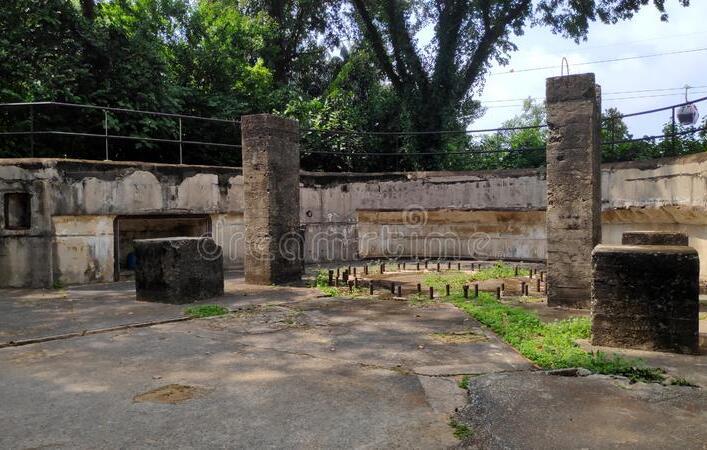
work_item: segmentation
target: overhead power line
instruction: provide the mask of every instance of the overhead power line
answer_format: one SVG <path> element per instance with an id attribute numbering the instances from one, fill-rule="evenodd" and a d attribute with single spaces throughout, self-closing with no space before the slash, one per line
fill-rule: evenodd
<path id="1" fill-rule="evenodd" d="M 673 55 L 694 53 L 707 51 L 707 47 L 703 48 L 665 52 L 652 54 L 608 59 L 583 62 L 572 64 L 573 67 L 580 66 L 627 61 Z M 512 69 L 507 71 L 497 72 L 491 72 L 489 76 L 501 75 L 544 70 L 557 69 L 558 65 L 554 65 L 550 66 L 536 67 L 520 69 Z"/>
<path id="2" fill-rule="evenodd" d="M 627 94 L 640 93 L 655 92 L 678 91 L 684 91 L 686 87 L 669 88 L 644 89 L 638 90 L 631 90 L 608 92 L 602 92 L 602 96 L 609 95 Z M 524 101 L 528 99 L 540 98 L 544 97 L 544 94 L 540 95 L 528 96 L 522 98 L 506 99 L 479 100 L 483 103 L 500 103 L 516 101 Z M 702 85 L 698 86 L 689 86 L 689 89 L 694 89 L 707 88 L 707 85 Z M 677 95 L 679 94 L 669 94 L 672 95 Z"/>
<path id="3" fill-rule="evenodd" d="M 654 98 L 666 97 L 683 96 L 683 93 L 671 93 L 669 94 L 658 94 L 638 96 L 618 97 L 606 97 L 602 94 L 602 100 L 610 101 L 639 99 Z M 496 105 L 486 106 L 485 108 L 489 109 L 512 108 L 519 108 L 523 106 L 523 103 L 517 103 L 519 104 L 503 105 Z M 698 94 L 707 93 L 707 90 L 698 90 L 691 93 Z"/>

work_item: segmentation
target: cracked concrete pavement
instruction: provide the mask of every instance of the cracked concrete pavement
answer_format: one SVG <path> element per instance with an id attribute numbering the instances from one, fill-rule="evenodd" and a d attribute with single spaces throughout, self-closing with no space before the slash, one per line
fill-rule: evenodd
<path id="1" fill-rule="evenodd" d="M 317 290 L 290 287 L 289 292 L 277 289 L 251 290 L 248 295 L 218 300 L 240 310 L 227 316 L 131 329 L 0 349 L 0 448 L 214 448 L 444 448 L 457 443 L 448 424 L 449 416 L 466 401 L 464 391 L 458 387 L 459 375 L 528 370 L 532 366 L 512 349 L 449 304 L 417 307 L 391 300 L 317 298 Z M 140 400 L 172 387 L 199 394 L 173 403 Z M 467 343 L 451 343 L 438 339 L 439 333 L 467 332 L 476 338 Z M 31 314 L 27 314 L 25 324 L 32 328 Z"/>
<path id="2" fill-rule="evenodd" d="M 294 287 L 283 288 L 247 286 L 236 273 L 227 280 L 225 296 L 208 302 L 222 304 L 235 311 L 227 316 L 124 329 L 0 349 L 0 448 L 450 448 L 705 448 L 706 398 L 701 388 L 641 384 L 629 385 L 623 380 L 597 376 L 570 378 L 544 375 L 480 324 L 450 305 L 440 303 L 416 305 L 394 300 L 322 298 L 318 290 Z M 53 291 L 0 290 L 0 342 L 183 317 L 183 306 L 135 302 L 130 282 Z M 687 366 L 695 375 L 705 374 L 701 356 L 650 354 L 645 359 L 660 358 L 670 368 Z M 471 429 L 472 437 L 460 443 L 448 423 L 451 415 Z M 467 393 L 457 385 L 464 374 L 472 375 Z"/>
<path id="3" fill-rule="evenodd" d="M 707 449 L 707 396 L 702 389 L 683 386 L 664 386 L 653 383 L 629 383 L 626 379 L 597 375 L 585 377 L 566 377 L 546 374 L 542 372 L 527 373 L 489 374 L 470 380 L 468 404 L 454 417 L 472 431 L 472 436 L 458 447 L 474 449 L 598 449 L 620 448 L 625 449 Z"/>

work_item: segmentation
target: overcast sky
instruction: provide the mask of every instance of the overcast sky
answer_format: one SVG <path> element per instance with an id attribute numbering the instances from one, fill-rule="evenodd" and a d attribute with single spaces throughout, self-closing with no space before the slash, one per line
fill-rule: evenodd
<path id="1" fill-rule="evenodd" d="M 515 38 L 519 51 L 513 54 L 507 67 L 494 67 L 491 72 L 504 72 L 536 67 L 555 66 L 551 69 L 489 76 L 483 91 L 477 98 L 489 108 L 484 116 L 473 124 L 470 128 L 484 128 L 500 126 L 503 121 L 519 113 L 522 101 L 497 102 L 497 100 L 516 99 L 531 96 L 543 101 L 546 77 L 559 75 L 562 55 L 568 58 L 570 73 L 594 72 L 603 92 L 603 109 L 616 106 L 623 114 L 661 107 L 681 102 L 684 98 L 684 91 L 674 90 L 611 94 L 615 92 L 678 88 L 687 84 L 701 88 L 691 89 L 691 98 L 707 97 L 707 51 L 689 53 L 609 63 L 577 66 L 576 64 L 593 61 L 703 48 L 707 48 L 707 1 L 695 0 L 689 8 L 682 8 L 674 1 L 668 1 L 669 22 L 661 22 L 657 9 L 646 6 L 634 19 L 614 25 L 593 24 L 590 29 L 588 40 L 578 45 L 567 39 L 554 35 L 546 28 L 529 29 L 524 36 Z M 670 119 L 670 111 L 626 120 L 630 130 L 635 136 L 660 134 L 662 125 Z M 698 105 L 702 117 L 707 111 L 707 101 Z"/>

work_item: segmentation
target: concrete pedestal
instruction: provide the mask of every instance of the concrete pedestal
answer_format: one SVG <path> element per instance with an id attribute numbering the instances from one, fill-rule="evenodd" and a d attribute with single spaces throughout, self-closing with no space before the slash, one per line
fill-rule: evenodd
<path id="1" fill-rule="evenodd" d="M 188 238 L 175 238 L 136 240 L 134 244 L 137 263 L 135 274 L 137 300 L 177 304 L 183 304 L 223 295 L 224 287 L 223 258 L 221 248 L 210 238 Z"/>
<path id="2" fill-rule="evenodd" d="M 598 245 L 592 253 L 593 276 L 592 289 L 592 345 L 688 353 L 698 352 L 699 274 L 699 259 L 696 250 L 686 246 L 636 246 Z"/>

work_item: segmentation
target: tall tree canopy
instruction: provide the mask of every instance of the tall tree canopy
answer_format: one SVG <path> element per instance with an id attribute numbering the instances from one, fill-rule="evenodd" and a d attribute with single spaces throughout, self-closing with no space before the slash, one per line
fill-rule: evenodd
<path id="1" fill-rule="evenodd" d="M 379 66 L 405 104 L 412 126 L 416 130 L 454 129 L 466 124 L 464 118 L 473 118 L 479 105 L 472 100 L 474 91 L 479 89 L 493 61 L 507 64 L 510 53 L 516 49 L 511 38 L 523 33 L 524 28 L 531 25 L 547 25 L 556 33 L 577 40 L 584 38 L 592 21 L 611 23 L 630 18 L 641 8 L 649 4 L 648 0 L 364 0 L 350 0 L 356 12 L 354 18 L 367 42 L 373 50 Z M 420 144 L 419 150 L 430 151 L 440 147 L 439 138 L 427 139 Z M 422 45 L 419 39 L 420 31 L 431 26 L 434 37 L 428 45 Z M 653 4 L 666 20 L 664 0 L 653 0 Z M 690 0 L 677 0 L 680 4 L 687 6 Z"/>
<path id="2" fill-rule="evenodd" d="M 307 168 L 333 170 L 390 170 L 542 165 L 542 155 L 489 156 L 483 160 L 456 154 L 461 150 L 498 147 L 515 149 L 538 145 L 545 137 L 537 132 L 492 136 L 480 142 L 462 133 L 418 135 L 352 133 L 356 130 L 396 132 L 463 129 L 484 111 L 475 100 L 494 61 L 506 63 L 515 49 L 513 38 L 530 26 L 547 26 L 566 38 L 583 39 L 592 20 L 612 23 L 629 18 L 643 7 L 654 5 L 665 19 L 665 0 L 6 0 L 0 14 L 0 102 L 59 101 L 232 118 L 251 113 L 272 112 L 298 118 L 304 127 L 303 163 Z M 45 108 L 34 110 L 34 128 L 103 133 L 103 114 L 99 111 L 80 113 Z M 115 113 L 107 117 L 111 134 L 174 138 L 177 125 L 173 119 Z M 94 141 L 54 137 L 38 138 L 35 143 L 40 155 L 94 157 L 104 152 Z M 157 161 L 174 162 L 174 147 L 145 142 L 120 141 L 111 144 L 116 158 L 149 158 Z M 701 148 L 703 137 L 684 147 L 674 141 L 659 148 L 636 145 L 614 146 L 612 158 L 622 159 L 652 154 L 676 154 Z M 185 133 L 195 139 L 234 143 L 234 128 L 185 122 Z M 188 162 L 239 164 L 238 152 L 205 147 L 191 147 Z M 0 109 L 1 130 L 29 130 L 29 110 L 18 108 Z M 23 136 L 0 139 L 0 155 L 22 155 L 28 139 Z M 506 123 L 534 123 L 543 120 L 538 105 L 529 105 L 523 115 Z M 341 154 L 322 156 L 324 151 L 336 151 Z M 688 0 L 674 0 L 685 7 Z M 350 133 L 332 133 L 342 129 Z"/>

